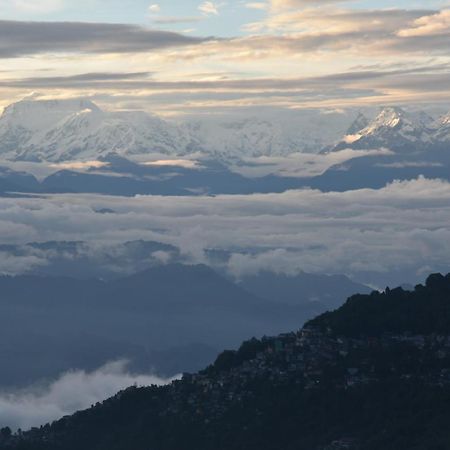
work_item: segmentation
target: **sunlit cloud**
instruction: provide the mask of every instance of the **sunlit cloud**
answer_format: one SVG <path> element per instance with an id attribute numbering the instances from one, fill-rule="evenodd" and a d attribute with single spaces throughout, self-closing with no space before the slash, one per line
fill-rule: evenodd
<path id="1" fill-rule="evenodd" d="M 149 9 L 149 12 L 154 13 L 159 13 L 161 10 L 161 8 L 159 4 L 154 4 L 150 5 L 148 9 Z"/>
<path id="2" fill-rule="evenodd" d="M 194 160 L 178 159 L 174 159 L 170 160 L 160 160 L 148 162 L 144 162 L 143 164 L 149 166 L 153 166 L 162 167 L 166 166 L 173 167 L 181 167 L 189 169 L 194 169 L 201 168 L 201 166 L 199 162 Z"/>
<path id="3" fill-rule="evenodd" d="M 198 8 L 200 12 L 207 16 L 214 15 L 219 15 L 219 10 L 223 5 L 224 7 L 224 3 L 218 3 L 210 1 L 206 1 L 201 4 L 200 4 Z"/>
<path id="4" fill-rule="evenodd" d="M 404 37 L 410 37 L 427 36 L 439 34 L 446 34 L 450 38 L 450 10 L 445 10 L 438 13 L 418 18 L 413 22 L 409 28 L 402 29 L 398 33 L 399 36 Z"/>
<path id="5" fill-rule="evenodd" d="M 343 3 L 348 2 L 353 0 L 270 0 L 271 6 L 274 10 L 291 9 L 306 7 L 319 7 L 325 5 L 336 3 Z"/>
<path id="6" fill-rule="evenodd" d="M 83 170 L 93 168 L 100 168 L 106 166 L 107 164 L 106 162 L 98 161 L 85 161 L 81 162 L 76 162 L 58 163 L 54 163 L 50 164 L 50 168 L 58 170 Z"/>
<path id="7" fill-rule="evenodd" d="M 425 58 L 421 66 L 407 62 L 353 67 L 350 71 L 318 76 L 306 76 L 297 78 L 287 77 L 280 73 L 272 78 L 245 78 L 232 73 L 189 74 L 175 77 L 170 81 L 163 81 L 164 75 L 145 72 L 108 72 L 88 73 L 65 76 L 41 76 L 29 78 L 0 79 L 0 89 L 7 89 L 11 92 L 40 92 L 43 98 L 62 98 L 86 96 L 86 92 L 92 93 L 89 97 L 109 108 L 143 109 L 165 115 L 191 113 L 231 113 L 232 109 L 245 111 L 249 114 L 257 114 L 257 108 L 252 113 L 251 108 L 272 107 L 274 116 L 278 115 L 278 108 L 324 107 L 329 108 L 355 106 L 364 102 L 365 106 L 373 104 L 420 102 L 425 98 L 429 101 L 441 102 L 450 101 L 450 64 Z"/>
<path id="8" fill-rule="evenodd" d="M 265 10 L 268 8 L 268 4 L 264 2 L 249 2 L 245 4 L 245 7 L 249 9 L 264 10 Z"/>

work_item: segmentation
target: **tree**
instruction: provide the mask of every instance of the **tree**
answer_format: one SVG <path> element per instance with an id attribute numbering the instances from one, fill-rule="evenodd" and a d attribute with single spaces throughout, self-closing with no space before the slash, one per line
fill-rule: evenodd
<path id="1" fill-rule="evenodd" d="M 12 434 L 10 427 L 5 427 L 0 429 L 0 436 L 5 440 L 10 438 Z"/>

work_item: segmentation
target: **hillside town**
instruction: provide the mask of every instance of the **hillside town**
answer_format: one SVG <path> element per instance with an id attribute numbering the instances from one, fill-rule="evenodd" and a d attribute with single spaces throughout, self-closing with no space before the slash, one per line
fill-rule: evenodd
<path id="1" fill-rule="evenodd" d="M 217 369 L 218 362 L 207 370 L 194 374 L 185 374 L 181 380 L 174 382 L 170 391 L 171 400 L 163 414 L 195 414 L 204 417 L 206 421 L 218 419 L 232 407 L 252 396 L 253 386 L 259 382 L 267 383 L 273 386 L 289 386 L 296 385 L 306 390 L 318 389 L 329 384 L 340 389 L 350 389 L 376 382 L 381 378 L 392 377 L 399 377 L 405 380 L 413 379 L 430 385 L 443 386 L 450 383 L 450 336 L 435 335 L 387 334 L 377 338 L 368 337 L 356 339 L 334 336 L 330 330 L 324 333 L 313 326 L 306 326 L 297 333 L 282 334 L 276 337 L 264 337 L 261 341 L 253 340 L 246 344 L 261 348 L 254 355 L 237 366 L 224 370 Z"/>
<path id="2" fill-rule="evenodd" d="M 215 364 L 197 374 L 184 374 L 182 379 L 173 382 L 168 390 L 164 408 L 160 410 L 159 416 L 197 417 L 206 424 L 220 419 L 233 409 L 252 398 L 256 386 L 262 383 L 274 388 L 295 386 L 306 391 L 315 390 L 328 386 L 345 390 L 353 389 L 390 377 L 419 381 L 432 386 L 450 385 L 450 335 L 384 334 L 380 337 L 349 338 L 334 335 L 330 329 L 324 332 L 312 325 L 306 325 L 301 331 L 246 341 L 240 350 L 226 352 L 219 357 Z M 354 439 L 346 437 L 332 442 L 322 450 L 357 449 Z M 234 363 L 228 368 L 226 363 L 221 367 L 220 360 L 225 356 L 235 356 L 246 350 L 250 356 L 238 364 Z M 38 435 L 40 430 L 35 429 L 25 435 L 7 436 L 11 443 L 21 439 L 32 440 L 34 434 Z M 138 388 L 132 387 L 103 403 L 103 405 L 114 404 L 127 392 Z"/>

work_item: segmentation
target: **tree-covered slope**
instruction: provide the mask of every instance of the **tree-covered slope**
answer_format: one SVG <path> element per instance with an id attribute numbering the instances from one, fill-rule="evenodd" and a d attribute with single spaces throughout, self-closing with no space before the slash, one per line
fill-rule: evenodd
<path id="1" fill-rule="evenodd" d="M 336 334 L 341 334 L 347 336 L 376 336 L 386 333 L 399 333 L 408 332 L 414 334 L 428 334 L 433 333 L 450 334 L 450 274 L 446 276 L 435 274 L 428 277 L 425 286 L 421 285 L 416 286 L 414 291 L 408 291 L 398 288 L 392 290 L 388 288 L 385 292 L 374 292 L 369 295 L 356 295 L 349 298 L 345 304 L 336 311 L 326 313 L 311 321 L 310 325 L 317 326 L 324 330 L 328 328 Z"/>

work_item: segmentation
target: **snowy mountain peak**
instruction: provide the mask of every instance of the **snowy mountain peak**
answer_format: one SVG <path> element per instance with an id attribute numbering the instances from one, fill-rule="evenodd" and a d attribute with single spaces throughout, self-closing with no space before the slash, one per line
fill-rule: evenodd
<path id="1" fill-rule="evenodd" d="M 26 98 L 10 105 L 5 108 L 2 118 L 5 117 L 13 117 L 20 118 L 26 115 L 32 116 L 34 114 L 52 114 L 56 113 L 63 114 L 85 110 L 97 111 L 101 109 L 96 104 L 89 100 L 85 99 L 73 99 L 51 100 L 39 100 Z"/>
<path id="2" fill-rule="evenodd" d="M 381 111 L 371 124 L 369 124 L 365 131 L 366 133 L 373 132 L 382 128 L 389 128 L 393 129 L 398 128 L 403 128 L 408 131 L 412 131 L 416 129 L 421 129 L 429 122 L 424 114 L 415 114 L 409 113 L 399 107 L 387 107 Z"/>
<path id="3" fill-rule="evenodd" d="M 71 114 L 84 110 L 95 111 L 99 111 L 99 109 L 93 102 L 83 99 L 51 100 L 46 100 L 24 99 L 5 108 L 4 112 L 0 118 L 0 124 L 12 127 L 20 127 L 34 132 L 39 131 Z"/>
<path id="4" fill-rule="evenodd" d="M 387 148 L 391 150 L 400 152 L 413 151 L 421 151 L 426 149 L 433 145 L 435 132 L 433 128 L 433 118 L 424 112 L 410 112 L 398 107 L 386 107 L 380 111 L 378 115 L 364 128 L 355 133 L 347 134 L 339 144 L 334 149 L 335 151 L 350 147 L 356 149 Z"/>
<path id="5" fill-rule="evenodd" d="M 378 126 L 379 127 L 384 126 L 394 128 L 405 118 L 406 114 L 404 110 L 398 107 L 387 107 L 382 110 L 375 119 L 372 124 L 372 127 Z"/>
<path id="6" fill-rule="evenodd" d="M 441 147 L 447 149 L 450 142 L 450 112 L 449 112 L 438 119 L 433 125 L 433 129 L 435 130 L 434 137 L 436 141 L 440 143 Z"/>
<path id="7" fill-rule="evenodd" d="M 414 112 L 408 112 L 399 107 L 387 107 L 382 110 L 374 120 L 367 128 L 368 129 L 373 131 L 384 127 L 389 128 L 400 128 L 407 132 L 422 131 L 428 128 L 432 124 L 433 120 L 429 115 L 422 111 Z"/>
<path id="8" fill-rule="evenodd" d="M 438 123 L 442 126 L 449 126 L 450 124 L 450 112 L 448 112 L 448 113 L 439 118 Z"/>
<path id="9" fill-rule="evenodd" d="M 177 128 L 156 117 L 140 111 L 130 111 L 108 112 L 101 109 L 94 103 L 87 99 L 49 100 L 24 99 L 6 108 L 0 119 L 0 152 L 5 159 L 58 161 L 80 159 L 96 159 L 103 154 L 115 151 L 122 155 L 141 154 L 152 152 L 171 154 L 175 152 L 185 144 Z"/>

